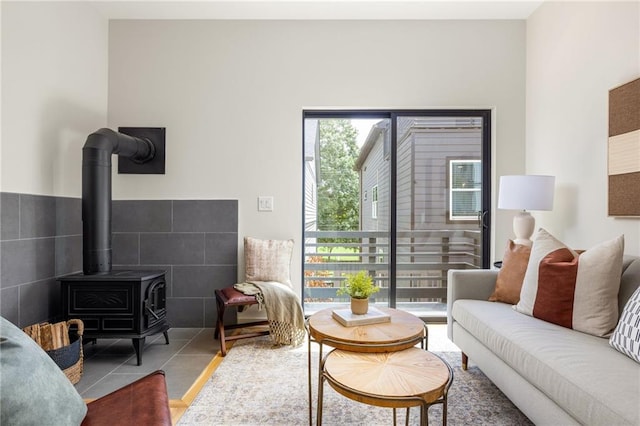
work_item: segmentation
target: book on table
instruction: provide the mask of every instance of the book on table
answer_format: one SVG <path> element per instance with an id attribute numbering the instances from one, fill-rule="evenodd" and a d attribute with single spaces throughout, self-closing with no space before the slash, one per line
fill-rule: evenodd
<path id="1" fill-rule="evenodd" d="M 338 309 L 334 309 L 332 313 L 333 318 L 344 326 L 350 326 L 365 325 L 388 322 L 389 322 L 392 316 L 373 307 L 369 307 L 368 312 L 362 315 L 353 314 L 350 308 Z"/>

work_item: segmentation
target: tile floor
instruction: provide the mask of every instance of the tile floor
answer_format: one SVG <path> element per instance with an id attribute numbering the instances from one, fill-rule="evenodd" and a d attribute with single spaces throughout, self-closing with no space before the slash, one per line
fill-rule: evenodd
<path id="1" fill-rule="evenodd" d="M 135 354 L 131 341 L 127 339 L 100 339 L 95 345 L 90 343 L 85 345 L 84 371 L 81 380 L 75 386 L 83 398 L 98 398 L 157 369 L 165 370 L 169 395 L 170 399 L 181 399 L 219 350 L 219 342 L 213 338 L 214 330 L 210 328 L 173 328 L 168 331 L 170 344 L 166 346 L 163 334 L 147 337 L 142 357 L 142 365 L 137 367 Z M 446 336 L 446 324 L 429 324 L 429 351 L 460 351 Z"/>
<path id="2" fill-rule="evenodd" d="M 213 328 L 173 328 L 168 331 L 170 344 L 166 345 L 162 334 L 147 337 L 142 356 L 142 364 L 138 367 L 131 339 L 99 339 L 95 344 L 89 343 L 84 345 L 84 368 L 82 378 L 75 386 L 83 398 L 98 398 L 153 371 L 160 369 L 165 370 L 169 399 L 181 399 L 219 350 L 219 342 L 213 338 L 214 332 Z"/>

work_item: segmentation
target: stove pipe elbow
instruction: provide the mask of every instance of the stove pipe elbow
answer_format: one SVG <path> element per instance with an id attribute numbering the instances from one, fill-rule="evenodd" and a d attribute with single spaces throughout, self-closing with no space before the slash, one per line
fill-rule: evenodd
<path id="1" fill-rule="evenodd" d="M 130 159 L 136 162 L 143 163 L 153 159 L 155 152 L 155 146 L 149 140 L 130 136 L 106 128 L 102 128 L 89 135 L 83 148 L 82 177 L 82 210 L 83 232 L 83 272 L 87 275 L 110 272 L 112 267 L 111 222 L 111 207 L 112 199 L 111 176 L 111 158 L 114 153 Z"/>

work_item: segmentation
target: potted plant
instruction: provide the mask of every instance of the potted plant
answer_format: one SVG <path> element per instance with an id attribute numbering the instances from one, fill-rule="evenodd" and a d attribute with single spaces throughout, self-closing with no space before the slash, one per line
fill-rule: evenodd
<path id="1" fill-rule="evenodd" d="M 362 315 L 368 313 L 368 302 L 371 295 L 379 291 L 379 287 L 374 285 L 372 277 L 365 271 L 361 271 L 357 273 L 347 275 L 345 285 L 341 286 L 337 291 L 337 295 L 349 295 L 351 298 L 351 309 L 353 314 Z"/>

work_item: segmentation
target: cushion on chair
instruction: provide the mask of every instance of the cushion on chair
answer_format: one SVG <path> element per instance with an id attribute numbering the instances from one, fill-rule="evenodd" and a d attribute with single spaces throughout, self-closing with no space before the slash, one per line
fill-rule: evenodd
<path id="1" fill-rule="evenodd" d="M 258 299 L 253 295 L 246 295 L 240 292 L 233 287 L 228 287 L 221 289 L 215 293 L 220 294 L 222 302 L 228 305 L 245 305 L 256 304 Z"/>
<path id="2" fill-rule="evenodd" d="M 0 317 L 0 425 L 79 425 L 87 412 L 87 406 L 67 377 L 49 356 L 24 332 L 4 318 Z"/>
<path id="3" fill-rule="evenodd" d="M 263 240 L 245 236 L 244 243 L 245 266 L 246 272 L 246 281 L 273 281 L 282 283 L 291 286 L 290 275 L 290 266 L 293 249 L 293 240 Z"/>

